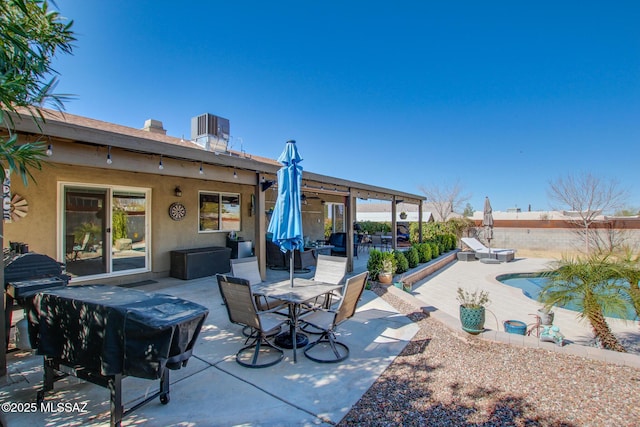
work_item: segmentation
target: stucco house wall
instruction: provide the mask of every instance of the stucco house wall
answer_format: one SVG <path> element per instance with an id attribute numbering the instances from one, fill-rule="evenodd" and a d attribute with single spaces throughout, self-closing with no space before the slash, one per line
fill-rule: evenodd
<path id="1" fill-rule="evenodd" d="M 225 246 L 228 233 L 223 231 L 202 233 L 198 233 L 198 215 L 199 191 L 206 191 L 240 193 L 241 213 L 241 229 L 237 234 L 245 239 L 255 241 L 255 216 L 248 216 L 250 196 L 253 192 L 254 187 L 246 185 L 169 176 L 160 176 L 147 173 L 112 170 L 60 164 L 46 164 L 42 170 L 33 173 L 36 182 L 30 184 L 25 188 L 22 182 L 14 180 L 12 184 L 12 193 L 21 195 L 29 204 L 29 212 L 27 216 L 15 222 L 4 223 L 4 239 L 7 247 L 10 241 L 19 241 L 27 243 L 30 251 L 45 254 L 59 260 L 64 260 L 64 254 L 59 241 L 60 232 L 53 232 L 60 229 L 59 182 L 70 183 L 149 188 L 151 192 L 149 210 L 148 214 L 153 225 L 150 229 L 151 269 L 151 276 L 167 276 L 170 269 L 170 250 L 211 246 Z M 186 206 L 187 216 L 182 221 L 173 221 L 168 214 L 168 206 L 178 200 Z M 174 192 L 175 186 L 181 186 L 182 197 L 176 197 Z"/>

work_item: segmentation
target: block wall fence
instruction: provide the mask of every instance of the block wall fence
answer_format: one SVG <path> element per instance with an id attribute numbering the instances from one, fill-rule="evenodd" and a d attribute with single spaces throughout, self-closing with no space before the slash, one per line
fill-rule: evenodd
<path id="1" fill-rule="evenodd" d="M 578 236 L 575 229 L 551 228 L 524 228 L 502 227 L 494 227 L 494 237 L 491 243 L 491 247 L 502 248 L 512 248 L 517 250 L 548 251 L 571 251 L 582 250 L 584 246 L 584 242 L 579 234 Z M 640 230 L 636 229 L 619 230 L 620 235 L 628 245 L 637 249 L 640 248 Z M 482 232 L 479 230 L 479 239 L 486 245 L 486 241 L 482 236 Z"/>

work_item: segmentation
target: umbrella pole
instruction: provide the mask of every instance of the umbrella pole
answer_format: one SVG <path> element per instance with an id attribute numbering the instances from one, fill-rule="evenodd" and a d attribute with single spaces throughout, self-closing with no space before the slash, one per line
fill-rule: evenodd
<path id="1" fill-rule="evenodd" d="M 291 286 L 293 289 L 294 285 L 294 249 L 290 250 L 290 280 Z"/>

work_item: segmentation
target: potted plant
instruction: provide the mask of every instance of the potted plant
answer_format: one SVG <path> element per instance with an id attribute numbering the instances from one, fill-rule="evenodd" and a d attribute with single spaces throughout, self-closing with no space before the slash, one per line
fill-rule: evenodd
<path id="1" fill-rule="evenodd" d="M 471 334 L 478 334 L 484 331 L 485 313 L 485 307 L 489 302 L 489 295 L 487 291 L 481 291 L 477 290 L 472 292 L 459 288 L 457 290 L 457 299 L 460 304 L 460 317 L 462 329 Z"/>
<path id="2" fill-rule="evenodd" d="M 383 284 L 391 284 L 393 279 L 393 275 L 395 272 L 395 256 L 390 252 L 383 252 L 382 257 L 382 263 L 380 272 L 378 274 L 378 281 Z"/>
<path id="3" fill-rule="evenodd" d="M 400 218 L 401 219 L 403 220 L 407 218 L 407 213 L 403 211 L 399 214 Z"/>
<path id="4" fill-rule="evenodd" d="M 554 316 L 554 312 L 552 311 L 552 307 L 549 307 L 545 306 L 537 310 L 541 325 L 551 325 L 553 324 Z"/>

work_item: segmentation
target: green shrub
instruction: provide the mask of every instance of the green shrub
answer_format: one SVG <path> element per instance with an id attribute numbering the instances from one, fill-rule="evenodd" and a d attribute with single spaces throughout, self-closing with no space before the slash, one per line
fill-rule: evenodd
<path id="1" fill-rule="evenodd" d="M 383 252 L 375 249 L 371 249 L 369 254 L 369 258 L 367 264 L 367 269 L 369 272 L 369 278 L 372 280 L 377 280 L 378 274 L 382 271 L 383 263 Z"/>
<path id="2" fill-rule="evenodd" d="M 420 243 L 416 245 L 416 246 L 419 256 L 419 262 L 421 263 L 425 263 L 430 261 L 432 257 L 432 253 L 431 248 L 429 243 Z"/>
<path id="3" fill-rule="evenodd" d="M 431 247 L 432 258 L 436 258 L 440 255 L 440 251 L 439 246 L 438 244 L 434 242 L 430 242 L 429 244 Z"/>
<path id="4" fill-rule="evenodd" d="M 396 273 L 398 274 L 406 272 L 409 268 L 409 264 L 407 259 L 402 251 L 395 250 L 394 253 L 393 251 L 395 257 L 396 263 Z"/>
<path id="5" fill-rule="evenodd" d="M 457 244 L 457 238 L 455 234 L 451 233 L 448 234 L 448 239 L 449 241 L 447 247 L 449 251 L 450 251 L 456 248 Z"/>
<path id="6" fill-rule="evenodd" d="M 411 246 L 407 252 L 406 251 L 405 256 L 408 262 L 408 266 L 409 268 L 413 268 L 417 267 L 420 262 L 420 259 L 419 254 L 415 246 Z"/>

